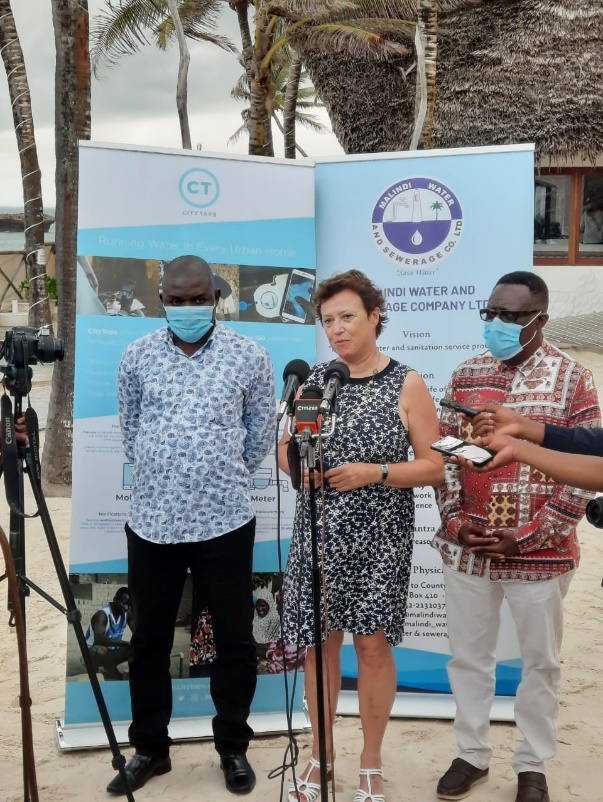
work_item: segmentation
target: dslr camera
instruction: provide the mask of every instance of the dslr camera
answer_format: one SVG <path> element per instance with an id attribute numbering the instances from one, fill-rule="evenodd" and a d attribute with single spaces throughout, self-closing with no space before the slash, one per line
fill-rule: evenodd
<path id="1" fill-rule="evenodd" d="M 33 373 L 30 366 L 39 363 L 51 363 L 64 358 L 64 346 L 61 340 L 50 337 L 45 328 L 25 327 L 15 327 L 5 332 L 5 338 L 0 347 L 0 357 L 6 361 L 6 366 L 1 366 L 0 371 L 4 374 L 6 387 L 13 393 L 25 395 L 31 391 L 31 380 Z"/>
<path id="2" fill-rule="evenodd" d="M 21 368 L 39 363 L 51 363 L 64 358 L 64 346 L 61 340 L 50 337 L 46 329 L 42 328 L 38 329 L 34 327 L 15 327 L 6 332 L 1 354 L 9 367 Z"/>

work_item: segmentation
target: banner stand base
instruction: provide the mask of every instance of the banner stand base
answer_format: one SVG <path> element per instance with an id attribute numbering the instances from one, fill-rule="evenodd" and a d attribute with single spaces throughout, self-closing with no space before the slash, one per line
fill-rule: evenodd
<path id="1" fill-rule="evenodd" d="M 105 731 L 100 723 L 69 725 L 64 725 L 60 719 L 55 719 L 55 734 L 59 751 L 108 748 L 108 744 Z M 169 728 L 169 735 L 175 741 L 188 741 L 213 738 L 211 718 L 172 719 Z M 265 734 L 284 734 L 287 729 L 286 715 L 282 712 L 252 714 L 248 720 L 256 735 Z M 291 717 L 292 727 L 296 732 L 310 728 L 309 718 L 304 711 L 293 712 Z M 128 745 L 128 722 L 117 722 L 113 724 L 116 740 L 121 745 Z"/>
<path id="2" fill-rule="evenodd" d="M 391 713 L 391 717 L 425 719 L 454 719 L 456 707 L 451 694 L 421 693 L 397 693 Z M 490 718 L 491 721 L 510 722 L 514 721 L 515 696 L 495 696 L 493 703 Z M 356 691 L 341 691 L 337 708 L 337 715 L 359 716 L 358 699 Z"/>

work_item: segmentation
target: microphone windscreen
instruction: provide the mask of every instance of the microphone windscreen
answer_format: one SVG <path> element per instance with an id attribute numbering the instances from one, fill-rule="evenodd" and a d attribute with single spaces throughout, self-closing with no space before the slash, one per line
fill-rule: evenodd
<path id="1" fill-rule="evenodd" d="M 350 377 L 350 372 L 348 366 L 340 362 L 333 362 L 327 366 L 324 375 L 325 384 L 332 378 L 337 377 L 339 378 L 342 386 L 346 384 Z"/>
<path id="2" fill-rule="evenodd" d="M 289 362 L 285 367 L 283 373 L 283 380 L 286 381 L 290 375 L 296 376 L 299 380 L 300 384 L 303 384 L 306 380 L 310 372 L 310 366 L 304 360 L 296 359 Z"/>
<path id="3" fill-rule="evenodd" d="M 309 385 L 304 387 L 304 389 L 300 397 L 302 399 L 315 399 L 320 400 L 322 397 L 322 390 L 317 386 L 313 385 Z"/>

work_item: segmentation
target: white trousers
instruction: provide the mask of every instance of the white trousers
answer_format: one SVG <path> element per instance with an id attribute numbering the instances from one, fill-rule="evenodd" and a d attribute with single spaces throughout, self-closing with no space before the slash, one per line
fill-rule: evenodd
<path id="1" fill-rule="evenodd" d="M 489 765 L 492 750 L 488 741 L 489 719 L 495 688 L 496 647 L 502 601 L 506 597 L 517 632 L 522 662 L 522 675 L 515 702 L 515 721 L 524 738 L 515 753 L 512 764 L 515 772 L 532 771 L 544 773 L 545 761 L 555 756 L 560 674 L 559 654 L 563 632 L 563 601 L 575 571 L 547 581 L 492 581 L 487 577 L 469 576 L 445 566 L 447 625 L 452 657 L 447 667 L 448 675 L 457 709 L 454 726 L 459 757 L 482 770 Z"/>

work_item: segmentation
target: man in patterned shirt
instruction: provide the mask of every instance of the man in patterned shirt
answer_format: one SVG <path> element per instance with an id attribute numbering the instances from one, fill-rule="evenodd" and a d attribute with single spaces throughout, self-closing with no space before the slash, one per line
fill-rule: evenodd
<path id="1" fill-rule="evenodd" d="M 454 727 L 459 754 L 437 785 L 437 797 L 449 800 L 465 798 L 475 783 L 487 780 L 491 749 L 487 740 L 489 716 L 495 688 L 495 650 L 499 627 L 500 604 L 506 597 L 516 628 L 522 660 L 522 676 L 515 703 L 515 720 L 524 738 L 513 757 L 513 767 L 518 776 L 517 802 L 549 802 L 544 763 L 556 752 L 556 727 L 564 598 L 580 558 L 576 528 L 591 494 L 558 483 L 529 466 L 517 462 L 488 473 L 474 473 L 462 465 L 449 463 L 438 498 L 442 522 L 432 544 L 441 552 L 446 589 L 447 623 L 452 658 L 447 669 L 457 709 Z M 454 372 L 445 396 L 470 407 L 493 401 L 549 425 L 598 427 L 601 421 L 598 400 L 590 372 L 543 339 L 543 328 L 547 321 L 548 291 L 545 283 L 533 273 L 517 271 L 501 277 L 480 315 L 485 322 L 484 337 L 489 352 L 465 361 Z M 441 410 L 440 435 L 471 439 L 471 424 L 451 410 Z"/>
<path id="2" fill-rule="evenodd" d="M 137 752 L 125 768 L 133 791 L 153 776 L 170 771 L 168 726 L 173 706 L 169 662 L 175 623 L 187 569 L 202 592 L 212 617 L 218 659 L 211 676 L 210 689 L 217 713 L 213 721 L 214 742 L 229 791 L 246 794 L 255 786 L 255 776 L 245 754 L 253 733 L 247 722 L 256 683 L 256 658 L 253 634 L 252 561 L 255 521 L 247 480 L 270 450 L 275 433 L 275 390 L 270 356 L 260 345 L 215 321 L 215 306 L 219 298 L 208 263 L 195 256 L 181 256 L 165 267 L 162 298 L 168 325 L 131 343 L 124 352 L 118 371 L 119 414 L 125 453 L 134 466 L 131 511 L 126 529 L 128 544 L 128 579 L 134 618 L 129 674 L 132 711 L 129 739 Z M 118 774 L 106 789 L 112 794 L 126 793 Z"/>

